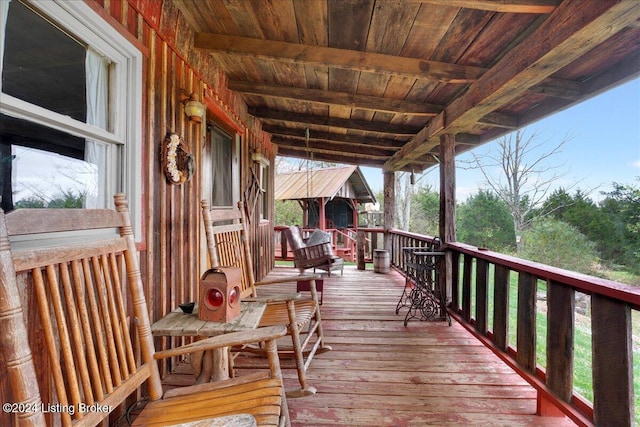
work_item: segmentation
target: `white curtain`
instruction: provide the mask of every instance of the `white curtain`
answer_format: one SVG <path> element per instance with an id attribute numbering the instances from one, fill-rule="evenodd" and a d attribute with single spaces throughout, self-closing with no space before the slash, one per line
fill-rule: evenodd
<path id="1" fill-rule="evenodd" d="M 211 132 L 212 156 L 212 206 L 233 206 L 232 179 L 232 143 L 229 137 L 224 136 L 215 130 Z"/>
<path id="2" fill-rule="evenodd" d="M 87 49 L 85 64 L 86 70 L 86 81 L 87 123 L 102 129 L 107 129 L 108 113 L 108 62 L 101 56 L 91 49 Z M 89 165 L 89 178 L 87 183 L 85 204 L 85 208 L 104 208 L 106 203 L 106 168 L 108 148 L 106 144 L 87 139 L 85 147 L 85 160 Z"/>
<path id="3" fill-rule="evenodd" d="M 5 35 L 7 18 L 10 0 L 0 0 L 0 94 L 2 89 L 2 83 L 1 74 L 3 67 L 3 60 L 5 40 Z"/>

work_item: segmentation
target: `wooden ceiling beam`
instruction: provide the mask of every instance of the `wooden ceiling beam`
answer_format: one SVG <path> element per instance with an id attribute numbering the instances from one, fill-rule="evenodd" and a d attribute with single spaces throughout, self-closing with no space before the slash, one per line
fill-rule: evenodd
<path id="1" fill-rule="evenodd" d="M 492 112 L 479 119 L 478 122 L 480 124 L 493 127 L 497 127 L 507 129 L 517 129 L 519 123 L 517 116 L 496 112 Z"/>
<path id="2" fill-rule="evenodd" d="M 475 81 L 487 70 L 484 68 L 376 53 L 319 46 L 315 46 L 292 43 L 210 33 L 197 32 L 194 36 L 194 48 L 223 52 L 228 54 L 305 64 L 363 72 L 367 72 L 430 80 L 448 83 L 456 83 L 463 84 Z"/>
<path id="3" fill-rule="evenodd" d="M 441 6 L 456 7 L 506 13 L 519 13 L 542 14 L 548 14 L 553 12 L 561 1 L 559 0 L 408 0 L 410 1 Z"/>
<path id="4" fill-rule="evenodd" d="M 385 123 L 372 121 L 356 120 L 322 116 L 281 111 L 264 108 L 249 108 L 248 113 L 253 116 L 258 118 L 262 121 L 267 120 L 288 122 L 320 126 L 334 127 L 344 129 L 351 129 L 356 131 L 405 136 L 413 136 L 420 131 L 422 127 Z"/>
<path id="5" fill-rule="evenodd" d="M 304 138 L 300 138 L 283 135 L 272 134 L 271 142 L 278 145 L 279 149 L 284 147 L 301 149 L 316 152 L 328 151 L 334 153 L 338 152 L 348 156 L 363 157 L 377 159 L 387 158 L 395 153 L 397 150 L 390 147 L 383 148 L 350 144 L 347 150 L 343 148 L 344 144 L 339 142 L 313 139 L 309 138 L 308 145 Z"/>
<path id="6" fill-rule="evenodd" d="M 266 97 L 278 98 L 329 105 L 347 106 L 353 108 L 409 115 L 431 117 L 435 116 L 443 110 L 444 106 L 364 95 L 357 95 L 341 92 L 283 86 L 270 85 L 240 81 L 230 81 L 228 85 L 229 89 L 238 92 Z"/>
<path id="7" fill-rule="evenodd" d="M 530 93 L 537 93 L 557 98 L 573 100 L 579 100 L 583 98 L 584 94 L 584 83 L 553 78 L 548 78 L 539 84 L 533 86 L 526 91 Z"/>
<path id="8" fill-rule="evenodd" d="M 340 49 L 336 49 L 257 39 L 214 34 L 196 33 L 194 44 L 196 48 L 212 50 L 220 50 L 226 53 L 250 57 L 264 57 L 277 60 L 301 63 L 308 65 L 321 65 L 333 68 L 349 69 L 355 71 L 374 72 L 402 77 L 417 78 L 425 78 L 424 74 L 431 64 L 422 60 L 397 56 L 385 55 Z M 575 87 L 580 83 L 550 79 L 531 89 L 535 92 L 571 99 L 579 99 L 581 93 Z M 385 60 L 380 60 L 375 69 L 371 66 L 361 66 L 368 61 L 359 60 L 354 64 L 346 66 L 345 52 L 351 52 L 350 56 L 369 56 L 373 57 L 382 56 Z M 460 75 L 464 74 L 474 76 L 466 79 L 470 82 L 474 81 L 485 72 L 486 68 L 462 66 L 447 64 L 448 66 L 462 68 L 456 74 Z M 312 51 L 316 49 L 325 49 L 339 51 L 336 55 L 305 54 L 298 51 Z M 318 56 L 323 56 L 323 63 L 313 59 Z M 405 63 L 420 62 L 410 66 Z M 285 55 L 293 50 L 290 57 Z M 414 70 L 416 67 L 420 69 L 419 73 Z M 447 80 L 442 78 L 433 80 Z M 446 81 L 450 84 L 454 81 Z"/>
<path id="9" fill-rule="evenodd" d="M 340 134 L 315 130 L 310 130 L 310 140 L 321 141 L 337 144 L 341 144 L 345 146 L 380 148 L 390 150 L 394 152 L 401 148 L 406 142 L 387 138 L 373 138 L 361 135 L 345 134 Z M 272 135 L 291 137 L 304 140 L 306 137 L 306 130 L 299 128 L 292 128 L 264 123 L 261 129 Z"/>
<path id="10" fill-rule="evenodd" d="M 386 163 L 383 169 L 391 171 L 400 169 L 414 158 L 418 158 L 438 144 L 438 136 L 445 133 L 454 134 L 477 122 L 483 117 L 520 96 L 526 91 L 588 52 L 594 44 L 601 43 L 640 19 L 640 10 L 635 2 L 619 1 L 590 2 L 590 7 L 586 8 L 579 2 L 563 2 L 539 28 L 525 41 L 511 50 L 460 97 L 451 102 L 439 116 L 431 120 L 428 125 Z"/>
<path id="11" fill-rule="evenodd" d="M 278 155 L 280 156 L 304 159 L 312 159 L 316 161 L 322 161 L 373 167 L 382 168 L 385 161 L 386 157 L 379 158 L 365 157 L 358 155 L 352 155 L 329 150 L 312 150 L 311 153 L 307 152 L 305 148 L 295 147 L 283 146 L 279 148 Z"/>

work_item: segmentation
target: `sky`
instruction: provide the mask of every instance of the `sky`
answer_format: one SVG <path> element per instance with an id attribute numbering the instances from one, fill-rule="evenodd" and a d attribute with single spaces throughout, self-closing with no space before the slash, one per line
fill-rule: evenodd
<path id="1" fill-rule="evenodd" d="M 549 165 L 556 167 L 555 172 L 561 174 L 554 187 L 570 188 L 569 192 L 573 195 L 578 188 L 588 194 L 592 200 L 597 201 L 603 197 L 601 192 L 611 191 L 613 182 L 630 185 L 639 186 L 640 168 L 640 78 L 630 82 L 527 126 L 526 133 L 537 132 L 544 148 L 553 148 L 569 135 L 569 140 L 563 147 L 561 152 L 549 158 Z M 488 188 L 480 171 L 476 170 L 467 170 L 457 167 L 456 172 L 457 201 L 464 201 L 470 195 L 476 194 L 480 188 Z M 375 194 L 383 189 L 382 169 L 366 167 L 360 167 L 369 185 Z M 438 167 L 426 169 L 419 181 L 422 185 L 430 185 L 435 191 L 439 189 Z M 496 139 L 471 150 L 478 155 L 497 152 L 498 148 Z M 467 152 L 457 157 L 455 162 L 459 165 L 474 158 Z"/>

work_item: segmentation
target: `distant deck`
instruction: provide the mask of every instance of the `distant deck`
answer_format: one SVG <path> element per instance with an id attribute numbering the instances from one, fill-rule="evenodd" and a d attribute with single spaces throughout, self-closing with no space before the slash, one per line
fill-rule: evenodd
<path id="1" fill-rule="evenodd" d="M 322 312 L 325 337 L 334 350 L 314 357 L 308 372 L 308 381 L 319 391 L 313 396 L 288 400 L 293 426 L 490 426 L 552 426 L 575 425 L 567 418 L 548 418 L 536 416 L 536 391 L 454 320 L 451 328 L 445 321 L 423 322 L 411 319 L 407 327 L 403 326 L 404 312 L 395 315 L 395 307 L 404 285 L 404 278 L 393 270 L 388 274 L 376 274 L 369 265 L 367 271 L 358 271 L 355 266 L 345 266 L 344 276 L 336 275 L 325 279 Z M 294 389 L 298 384 L 293 360 L 282 360 L 286 389 Z M 277 268 L 271 276 L 298 274 L 293 268 Z"/>

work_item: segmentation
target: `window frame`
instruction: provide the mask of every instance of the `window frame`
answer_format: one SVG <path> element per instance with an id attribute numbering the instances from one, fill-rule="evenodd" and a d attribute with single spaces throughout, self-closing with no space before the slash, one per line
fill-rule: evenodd
<path id="1" fill-rule="evenodd" d="M 220 125 L 214 120 L 207 120 L 205 136 L 209 157 L 205 157 L 202 168 L 207 171 L 203 174 L 204 185 L 202 185 L 202 197 L 207 200 L 211 207 L 222 208 L 235 208 L 240 198 L 240 169 L 241 137 L 237 132 L 230 132 Z M 230 160 L 231 178 L 231 205 L 214 205 L 213 188 L 214 163 L 212 159 L 214 152 L 212 145 L 212 133 L 216 133 L 222 137 L 228 138 L 231 146 Z"/>
<path id="2" fill-rule="evenodd" d="M 140 242 L 142 235 L 142 113 L 143 57 L 142 52 L 107 22 L 85 2 L 65 2 L 61 1 L 39 2 L 32 0 L 22 0 L 23 3 L 40 12 L 63 30 L 68 32 L 111 61 L 110 76 L 110 97 L 109 106 L 111 131 L 106 130 L 90 125 L 3 93 L 0 78 L 0 112 L 12 117 L 33 122 L 80 137 L 109 143 L 110 148 L 107 158 L 107 169 L 113 176 L 108 175 L 106 193 L 112 195 L 118 192 L 124 192 L 129 202 L 135 238 Z M 4 27 L 0 32 L 0 43 L 4 44 Z M 112 208 L 111 204 L 106 199 L 107 207 Z"/>

